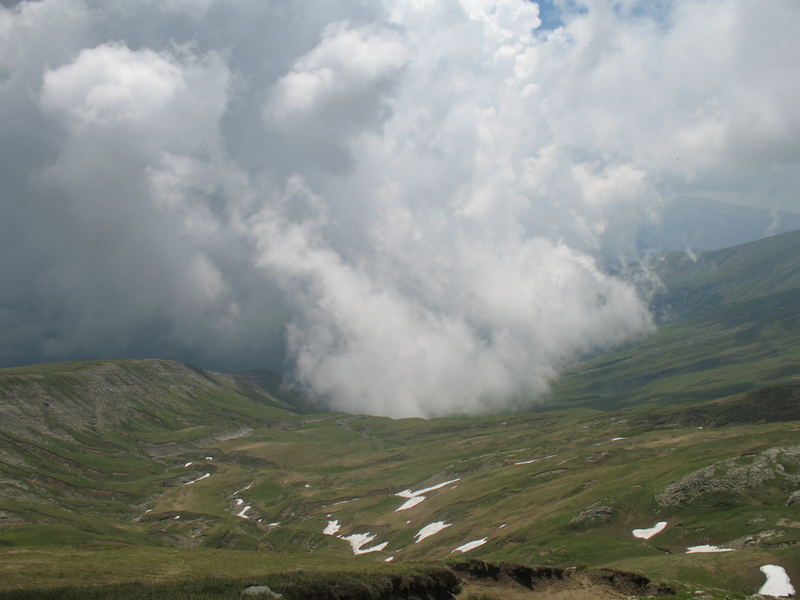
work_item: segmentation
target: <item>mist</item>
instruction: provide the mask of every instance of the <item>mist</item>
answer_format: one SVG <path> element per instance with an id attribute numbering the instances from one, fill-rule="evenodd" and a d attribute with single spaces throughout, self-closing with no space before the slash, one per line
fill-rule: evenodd
<path id="1" fill-rule="evenodd" d="M 489 412 L 525 407 L 545 395 L 563 368 L 588 352 L 612 347 L 653 330 L 646 297 L 635 283 L 610 274 L 606 266 L 636 260 L 636 233 L 642 224 L 657 223 L 663 202 L 690 192 L 723 199 L 728 193 L 764 208 L 796 208 L 800 174 L 800 84 L 791 76 L 800 60 L 800 4 L 792 0 L 756 4 L 745 0 L 531 2 L 523 0 L 350 1 L 176 0 L 147 1 L 31 0 L 0 6 L 0 277 L 0 366 L 59 360 L 145 356 L 175 359 L 225 371 L 267 367 L 281 372 L 333 409 L 397 417 Z"/>

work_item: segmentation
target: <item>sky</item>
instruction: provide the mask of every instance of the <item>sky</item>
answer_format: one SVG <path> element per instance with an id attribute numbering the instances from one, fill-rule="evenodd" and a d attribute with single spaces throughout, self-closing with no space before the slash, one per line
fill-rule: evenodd
<path id="1" fill-rule="evenodd" d="M 520 407 L 545 394 L 562 368 L 586 353 L 612 347 L 653 330 L 646 292 L 654 284 L 610 275 L 604 265 L 632 260 L 638 227 L 658 221 L 660 210 L 672 197 L 689 194 L 770 208 L 797 209 L 800 183 L 800 36 L 800 4 L 795 0 L 616 0 L 345 0 L 138 0 L 4 0 L 0 19 L 0 366 L 95 358 L 159 357 L 226 371 L 265 367 L 280 371 L 335 409 L 397 417 L 474 413 Z"/>

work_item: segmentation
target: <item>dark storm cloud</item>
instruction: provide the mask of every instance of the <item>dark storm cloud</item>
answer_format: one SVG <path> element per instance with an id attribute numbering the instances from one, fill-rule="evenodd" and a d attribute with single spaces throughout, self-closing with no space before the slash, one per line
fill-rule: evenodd
<path id="1" fill-rule="evenodd" d="M 784 203 L 798 187 L 799 87 L 790 76 L 800 48 L 792 28 L 800 9 L 790 0 L 755 7 L 745 0 L 684 1 L 653 17 L 632 1 L 568 3 L 547 31 L 541 30 L 537 4 L 520 0 L 270 2 L 201 0 L 128 1 L 42 0 L 0 8 L 0 278 L 0 364 L 127 356 L 163 356 L 214 368 L 287 367 L 302 384 L 337 408 L 391 415 L 427 415 L 505 407 L 545 392 L 562 367 L 582 352 L 619 343 L 652 327 L 645 303 L 631 284 L 602 272 L 600 262 L 629 255 L 639 223 L 657 218 L 661 200 L 689 188 L 720 196 L 731 191 Z"/>

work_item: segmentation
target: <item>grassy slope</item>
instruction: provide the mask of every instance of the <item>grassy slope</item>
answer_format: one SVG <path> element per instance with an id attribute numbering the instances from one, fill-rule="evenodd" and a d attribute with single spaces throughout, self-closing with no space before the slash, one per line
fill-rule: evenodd
<path id="1" fill-rule="evenodd" d="M 734 497 L 704 499 L 688 506 L 662 507 L 654 500 L 657 493 L 679 476 L 724 458 L 750 455 L 768 448 L 796 445 L 800 431 L 799 422 L 775 422 L 700 429 L 685 425 L 686 414 L 643 411 L 618 413 L 578 410 L 502 417 L 398 420 L 330 414 L 290 416 L 230 440 L 188 440 L 182 454 L 168 458 L 172 466 L 151 477 L 162 486 L 156 493 L 137 496 L 135 508 L 123 514 L 110 509 L 88 519 L 82 509 L 57 513 L 0 528 L 3 571 L 0 587 L 23 586 L 33 572 L 39 584 L 105 583 L 141 579 L 143 569 L 156 580 L 168 581 L 201 573 L 207 576 L 248 576 L 299 566 L 306 568 L 374 568 L 390 555 L 398 562 L 451 559 L 453 547 L 486 536 L 489 542 L 469 554 L 476 557 L 536 564 L 635 567 L 653 577 L 753 592 L 761 580 L 758 565 L 776 561 L 800 579 L 797 543 L 800 539 L 799 507 L 783 505 L 790 490 L 784 481 L 774 480 Z M 342 534 L 371 532 L 378 535 L 373 543 L 388 542 L 385 551 L 353 558 L 345 541 L 321 533 L 329 519 L 339 519 Z M 767 545 L 743 546 L 730 554 L 683 556 L 686 546 L 708 543 L 721 545 L 760 531 L 777 531 Z M 461 481 L 431 493 L 423 503 L 402 513 L 394 511 L 404 500 L 393 495 L 404 488 L 417 489 L 455 478 Z M 615 515 L 608 521 L 575 526 L 570 519 L 597 501 L 614 505 Z M 189 486 L 181 461 L 208 454 L 215 456 L 201 468 L 212 476 Z M 647 543 L 631 537 L 631 529 L 651 526 L 658 519 L 670 523 L 666 531 Z M 415 545 L 412 537 L 422 526 L 441 519 L 452 526 Z M 236 497 L 252 507 L 249 519 L 236 518 Z M 5 503 L 3 510 L 17 514 L 23 509 Z M 69 561 L 53 542 L 69 548 Z M 717 408 L 710 405 L 703 414 L 716 414 Z M 174 546 L 178 549 L 154 549 L 152 545 Z M 513 464 L 535 458 L 539 461 L 521 465 Z M 197 552 L 179 547 L 207 548 Z"/>
<path id="2" fill-rule="evenodd" d="M 563 373 L 548 402 L 552 406 L 590 406 L 598 408 L 617 408 L 644 404 L 668 404 L 708 400 L 775 384 L 800 381 L 800 232 L 792 232 L 733 248 L 700 254 L 695 263 L 682 253 L 669 254 L 658 270 L 667 288 L 653 300 L 654 311 L 666 318 L 655 333 L 616 351 L 594 358 Z"/>
<path id="3" fill-rule="evenodd" d="M 733 306 L 758 298 L 800 287 L 800 231 L 794 231 L 726 249 L 700 253 L 693 258 L 682 252 L 669 253 L 654 265 L 666 289 L 654 301 L 654 311 L 663 319 L 685 318 L 718 309 Z"/>
<path id="4" fill-rule="evenodd" d="M 138 543 L 145 542 L 151 534 L 130 523 L 141 511 L 139 505 L 147 499 L 160 496 L 165 486 L 225 468 L 204 460 L 205 454 L 198 449 L 290 415 L 285 409 L 272 405 L 264 395 L 255 400 L 242 394 L 236 381 L 228 376 L 204 372 L 168 361 L 144 360 L 53 364 L 0 370 L 0 544 L 85 543 L 100 536 Z M 191 459 L 194 464 L 184 469 L 183 464 Z"/>

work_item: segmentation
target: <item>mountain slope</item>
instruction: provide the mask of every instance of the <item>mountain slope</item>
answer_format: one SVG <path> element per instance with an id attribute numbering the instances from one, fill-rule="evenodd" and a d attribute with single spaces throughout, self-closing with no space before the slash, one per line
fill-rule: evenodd
<path id="1" fill-rule="evenodd" d="M 653 301 L 653 310 L 659 320 L 668 321 L 695 316 L 714 310 L 733 306 L 781 292 L 800 288 L 800 231 L 793 231 L 753 242 L 720 250 L 689 255 L 684 252 L 675 252 L 664 255 L 655 265 L 655 269 L 665 288 Z"/>
<path id="2" fill-rule="evenodd" d="M 0 495 L 0 588 L 30 586 L 29 571 L 37 572 L 37 585 L 58 585 L 66 563 L 76 571 L 65 580 L 73 584 L 137 581 L 146 565 L 147 577 L 164 581 L 201 572 L 208 576 L 243 576 L 301 567 L 325 570 L 381 565 L 389 556 L 401 571 L 416 561 L 459 559 L 463 554 L 454 550 L 470 543 L 470 558 L 558 566 L 571 565 L 641 570 L 651 578 L 694 589 L 701 585 L 716 597 L 755 591 L 761 579 L 759 564 L 778 563 L 800 578 L 797 545 L 800 541 L 800 503 L 786 504 L 800 485 L 796 385 L 696 406 L 647 408 L 613 412 L 583 409 L 477 418 L 401 419 L 335 414 L 290 414 L 268 406 L 262 418 L 248 414 L 243 422 L 244 398 L 208 406 L 201 398 L 204 376 L 172 363 L 155 365 L 156 371 L 176 369 L 175 403 L 191 388 L 199 406 L 186 408 L 186 425 L 175 429 L 167 418 L 152 422 L 131 417 L 69 430 L 70 439 L 30 430 L 27 438 L 8 436 L 14 443 L 2 460 L 4 490 L 16 489 L 16 495 Z M 727 554 L 687 555 L 686 547 L 710 543 L 735 549 Z M 631 532 L 662 520 L 669 525 L 651 541 L 638 539 Z M 67 405 L 78 400 L 66 392 L 49 402 Z M 774 406 L 774 410 L 754 410 L 753 405 Z M 110 397 L 124 396 L 109 388 Z"/>
<path id="3" fill-rule="evenodd" d="M 232 376 L 198 370 L 175 362 L 156 360 L 132 360 L 52 364 L 0 370 L 0 524 L 13 525 L 11 540 L 35 542 L 39 540 L 73 542 L 89 539 L 99 533 L 129 536 L 126 523 L 135 505 L 160 492 L 166 481 L 194 479 L 216 469 L 212 461 L 198 455 L 197 449 L 238 436 L 291 415 L 267 394 L 242 385 Z M 194 465 L 182 467 L 192 457 Z M 181 456 L 180 468 L 176 463 L 175 456 Z"/>
<path id="4" fill-rule="evenodd" d="M 728 249 L 698 254 L 695 261 L 683 253 L 668 254 L 656 267 L 665 289 L 653 299 L 652 309 L 660 321 L 657 331 L 614 351 L 594 357 L 565 371 L 546 402 L 546 406 L 590 406 L 596 408 L 617 408 L 645 403 L 664 404 L 709 400 L 774 384 L 797 382 L 800 377 L 800 232 L 792 232 Z"/>

